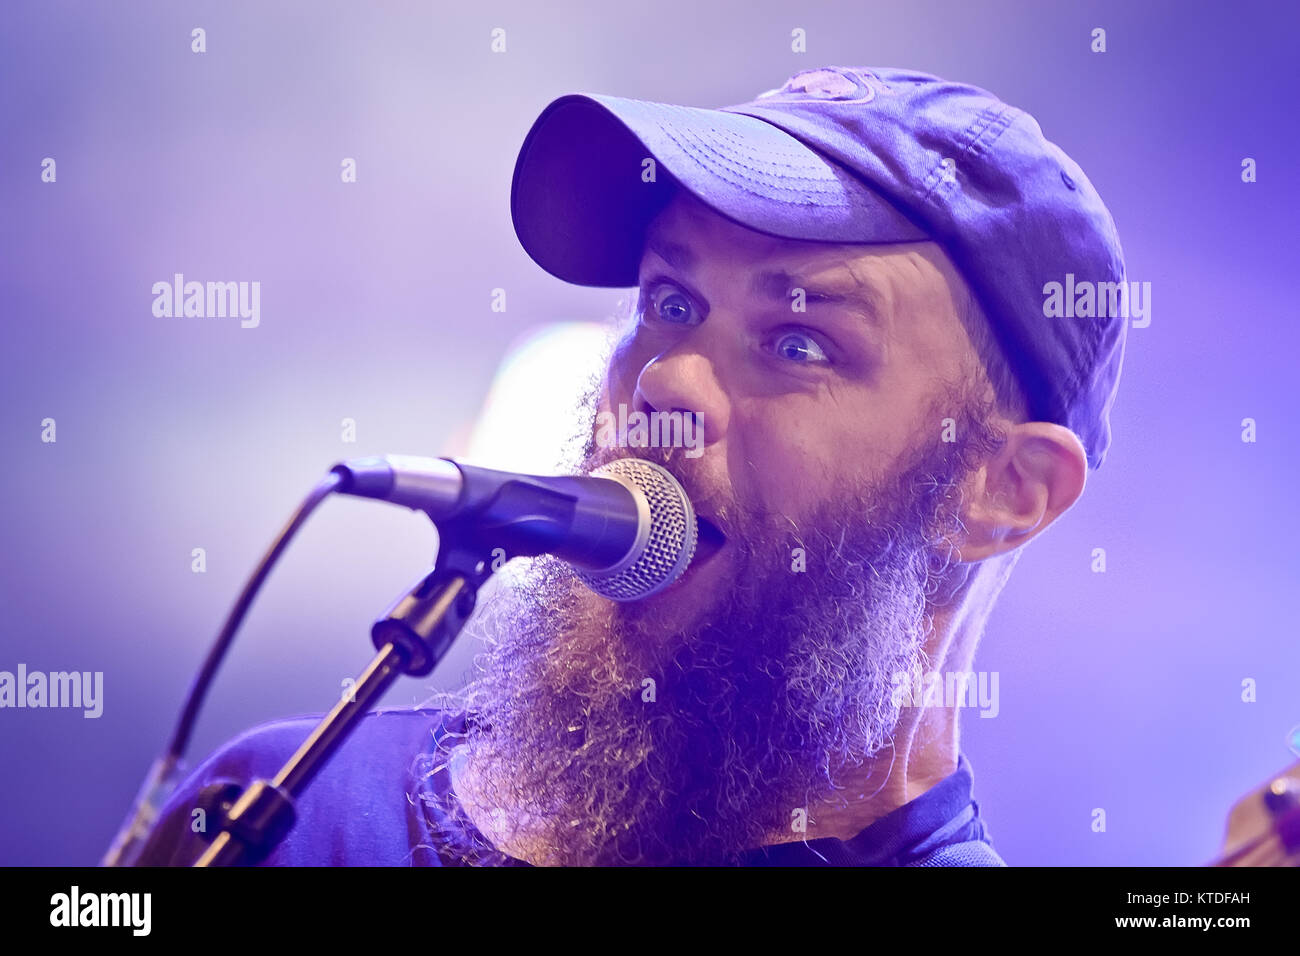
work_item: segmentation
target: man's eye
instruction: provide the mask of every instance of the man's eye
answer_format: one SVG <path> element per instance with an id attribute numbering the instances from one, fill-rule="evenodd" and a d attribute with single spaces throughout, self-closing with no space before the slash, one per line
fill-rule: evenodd
<path id="1" fill-rule="evenodd" d="M 778 356 L 797 363 L 814 364 L 828 363 L 829 359 L 815 340 L 805 333 L 791 331 L 782 334 L 773 342 L 775 352 Z"/>
<path id="2" fill-rule="evenodd" d="M 647 291 L 643 292 L 641 313 L 643 317 L 647 315 L 668 323 L 680 325 L 696 325 L 702 320 L 690 299 L 676 287 L 665 283 L 660 283 L 649 287 Z"/>

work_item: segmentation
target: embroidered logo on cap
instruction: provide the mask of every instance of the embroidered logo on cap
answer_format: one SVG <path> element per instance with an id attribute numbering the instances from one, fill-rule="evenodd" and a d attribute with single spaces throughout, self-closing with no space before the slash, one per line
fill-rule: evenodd
<path id="1" fill-rule="evenodd" d="M 831 101 L 849 104 L 870 102 L 875 96 L 875 92 L 860 73 L 836 66 L 802 71 L 789 78 L 781 88 L 767 91 L 759 95 L 756 99 L 767 101 L 796 102 L 812 102 Z"/>

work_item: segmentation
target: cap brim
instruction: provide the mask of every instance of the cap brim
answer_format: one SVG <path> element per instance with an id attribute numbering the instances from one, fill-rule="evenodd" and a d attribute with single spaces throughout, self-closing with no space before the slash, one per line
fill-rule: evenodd
<path id="1" fill-rule="evenodd" d="M 833 242 L 888 243 L 928 240 L 928 234 L 857 177 L 771 123 L 738 113 L 590 94 L 571 94 L 553 101 L 532 125 L 517 159 L 512 183 L 511 214 L 516 233 L 525 250 L 544 270 L 570 283 L 599 287 L 636 286 L 645 227 L 670 198 L 677 183 L 713 209 L 744 227 L 783 238 Z"/>

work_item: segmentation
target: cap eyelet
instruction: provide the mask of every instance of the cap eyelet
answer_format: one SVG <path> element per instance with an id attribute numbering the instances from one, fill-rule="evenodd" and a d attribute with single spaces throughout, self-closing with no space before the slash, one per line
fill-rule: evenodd
<path id="1" fill-rule="evenodd" d="M 1061 172 L 1061 178 L 1066 187 L 1072 190 L 1076 190 L 1077 186 L 1071 177 L 1063 170 Z"/>

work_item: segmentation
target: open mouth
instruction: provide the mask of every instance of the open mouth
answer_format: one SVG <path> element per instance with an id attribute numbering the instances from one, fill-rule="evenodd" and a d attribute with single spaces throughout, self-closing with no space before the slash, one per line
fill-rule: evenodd
<path id="1" fill-rule="evenodd" d="M 707 518 L 697 516 L 698 541 L 694 563 L 699 564 L 705 563 L 720 551 L 726 543 L 726 537 L 716 524 Z"/>

